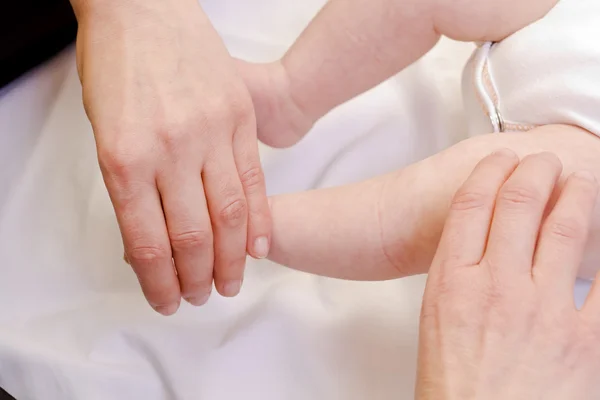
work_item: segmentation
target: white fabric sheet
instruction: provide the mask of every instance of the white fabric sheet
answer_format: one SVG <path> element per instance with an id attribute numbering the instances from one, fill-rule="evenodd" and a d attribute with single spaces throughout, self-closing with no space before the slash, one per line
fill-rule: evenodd
<path id="1" fill-rule="evenodd" d="M 0 384 L 20 400 L 122 400 L 197 400 L 408 399 L 412 397 L 415 371 L 418 320 L 424 277 L 381 283 L 343 282 L 301 274 L 267 262 L 250 261 L 242 295 L 231 301 L 214 296 L 206 307 L 197 309 L 184 305 L 176 317 L 163 318 L 151 311 L 144 301 L 133 273 L 121 260 L 122 248 L 114 215 L 98 171 L 91 131 L 81 106 L 79 86 L 71 50 L 0 94 Z M 473 46 L 443 41 L 433 53 L 390 81 L 334 111 L 297 147 L 283 151 L 261 148 L 270 192 L 279 193 L 346 183 L 401 167 L 436 151 L 466 136 L 460 101 L 460 71 Z M 234 55 L 257 61 L 273 59 L 282 53 L 324 1 L 258 0 L 208 0 L 203 3 Z"/>

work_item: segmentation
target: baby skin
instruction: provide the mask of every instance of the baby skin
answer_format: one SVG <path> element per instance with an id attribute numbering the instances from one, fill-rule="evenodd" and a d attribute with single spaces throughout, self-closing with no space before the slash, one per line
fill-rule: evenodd
<path id="1" fill-rule="evenodd" d="M 270 146 L 279 147 L 291 146 L 303 137 L 316 121 L 337 106 L 393 76 L 431 50 L 443 35 L 457 40 L 473 42 L 499 41 L 543 17 L 551 10 L 558 0 L 446 0 L 330 0 L 280 61 L 266 64 L 252 64 L 239 61 L 238 66 L 252 97 L 256 112 L 259 139 Z"/>
<path id="2" fill-rule="evenodd" d="M 487 134 L 471 138 L 429 158 L 392 173 L 359 183 L 339 187 L 271 197 L 271 208 L 274 223 L 270 259 L 294 269 L 325 276 L 350 280 L 386 280 L 427 273 L 439 241 L 445 220 L 452 207 L 481 207 L 485 200 L 475 187 L 471 193 L 464 194 L 453 204 L 451 200 L 477 164 L 488 155 L 502 149 L 510 149 L 522 158 L 542 152 L 551 152 L 558 156 L 563 166 L 557 190 L 549 201 L 551 207 L 562 187 L 565 177 L 582 170 L 590 171 L 600 182 L 600 140 L 583 129 L 571 126 L 549 125 L 524 133 Z M 600 262 L 600 207 L 596 207 L 592 219 L 590 234 L 579 276 L 592 279 Z M 534 186 L 520 186 L 516 184 L 505 186 L 498 197 L 523 212 L 543 202 L 543 193 Z M 553 226 L 558 235 L 567 237 L 585 235 L 583 228 L 574 221 L 571 225 Z M 543 176 L 545 171 L 541 169 L 537 173 Z M 555 158 L 548 158 L 549 164 Z"/>
<path id="3" fill-rule="evenodd" d="M 465 141 L 427 159 L 396 172 L 354 185 L 274 197 L 271 202 L 274 225 L 270 259 L 295 269 L 326 276 L 355 280 L 386 280 L 427 272 L 435 252 L 454 195 L 479 161 L 495 151 L 508 148 L 523 158 L 531 154 L 547 151 L 558 155 L 563 166 L 563 176 L 585 169 L 600 178 L 600 139 L 576 126 L 546 125 L 525 133 L 485 134 Z M 557 0 L 532 0 L 525 2 L 514 0 L 331 0 L 281 60 L 268 64 L 249 64 L 240 61 L 239 68 L 250 90 L 256 110 L 260 140 L 277 148 L 289 146 L 299 141 L 315 122 L 333 108 L 394 75 L 429 51 L 442 35 L 458 40 L 484 42 L 501 40 L 541 18 L 556 4 Z M 600 257 L 600 213 L 598 207 L 593 218 L 590 238 L 580 276 L 592 277 Z M 501 196 L 516 208 L 526 209 L 542 202 L 542 195 L 529 187 L 506 187 Z M 462 197 L 460 207 L 478 207 L 483 201 L 479 192 L 475 191 Z M 581 229 L 575 225 L 553 227 L 562 235 L 582 235 Z"/>

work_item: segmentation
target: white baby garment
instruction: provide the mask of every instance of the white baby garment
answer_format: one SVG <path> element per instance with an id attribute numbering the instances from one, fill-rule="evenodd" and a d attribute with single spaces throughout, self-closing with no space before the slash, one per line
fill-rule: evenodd
<path id="1" fill-rule="evenodd" d="M 463 88 L 467 112 L 470 117 L 469 127 L 472 134 L 508 131 L 524 131 L 540 125 L 555 124 L 566 124 L 578 126 L 600 136 L 600 0 L 561 0 L 545 17 L 498 43 L 487 43 L 478 47 L 465 69 Z"/>

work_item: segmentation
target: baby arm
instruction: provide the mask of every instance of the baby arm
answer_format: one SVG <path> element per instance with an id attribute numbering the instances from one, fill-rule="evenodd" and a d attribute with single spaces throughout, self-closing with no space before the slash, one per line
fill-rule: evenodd
<path id="1" fill-rule="evenodd" d="M 273 239 L 270 259 L 295 269 L 326 276 L 355 280 L 385 280 L 427 272 L 437 246 L 452 197 L 479 161 L 496 150 L 506 148 L 513 150 L 521 157 L 548 150 L 558 155 L 564 166 L 564 177 L 578 170 L 589 170 L 600 180 L 600 140 L 586 131 L 575 127 L 553 125 L 539 128 L 527 133 L 490 134 L 469 139 L 427 159 L 391 174 L 360 183 L 343 187 L 272 197 Z M 597 207 L 581 276 L 592 277 L 600 260 L 600 218 L 600 207 Z"/>
<path id="2" fill-rule="evenodd" d="M 253 65 L 241 63 L 241 71 L 251 92 L 256 109 L 261 141 L 278 147 L 291 145 L 296 142 L 314 122 L 336 106 L 371 88 L 405 68 L 430 50 L 442 35 L 465 41 L 495 41 L 500 40 L 542 17 L 554 6 L 557 0 L 485 0 L 330 0 L 293 45 L 281 61 L 267 65 Z"/>

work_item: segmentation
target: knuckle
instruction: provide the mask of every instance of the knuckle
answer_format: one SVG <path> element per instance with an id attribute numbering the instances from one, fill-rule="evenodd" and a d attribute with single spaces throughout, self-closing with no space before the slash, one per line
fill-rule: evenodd
<path id="1" fill-rule="evenodd" d="M 170 250 L 159 246 L 135 246 L 127 251 L 127 257 L 132 265 L 141 265 L 139 266 L 147 265 L 170 258 Z"/>
<path id="2" fill-rule="evenodd" d="M 220 94 L 212 96 L 208 101 L 208 103 L 205 108 L 207 111 L 208 117 L 212 120 L 222 121 L 231 118 L 231 114 L 233 110 L 233 105 L 236 101 L 227 95 L 227 91 L 221 91 Z"/>
<path id="3" fill-rule="evenodd" d="M 575 241 L 582 240 L 586 235 L 584 224 L 577 220 L 573 218 L 562 218 L 559 220 L 550 221 L 547 228 L 547 232 L 553 237 L 561 241 L 567 242 L 571 242 Z"/>
<path id="4" fill-rule="evenodd" d="M 222 90 L 220 94 L 211 98 L 207 108 L 210 110 L 212 116 L 216 117 L 216 120 L 222 122 L 226 121 L 230 123 L 232 122 L 236 125 L 244 124 L 254 120 L 254 110 L 251 98 L 243 85 L 230 84 L 230 86 Z"/>
<path id="5" fill-rule="evenodd" d="M 170 240 L 171 246 L 174 251 L 184 251 L 192 249 L 203 248 L 211 246 L 212 238 L 212 233 L 204 230 L 190 230 L 192 231 L 182 232 L 170 234 Z"/>
<path id="6" fill-rule="evenodd" d="M 244 118 L 254 114 L 252 100 L 246 86 L 240 81 L 233 81 L 224 92 L 226 101 L 229 108 L 235 117 Z"/>
<path id="7" fill-rule="evenodd" d="M 100 167 L 103 173 L 109 177 L 124 180 L 130 179 L 132 174 L 139 169 L 139 166 L 144 164 L 144 157 L 137 152 L 132 150 L 123 149 L 119 150 L 109 150 L 103 149 L 99 151 L 98 159 Z"/>
<path id="8" fill-rule="evenodd" d="M 251 191 L 260 189 L 264 180 L 263 173 L 261 166 L 257 164 L 252 165 L 240 176 L 241 182 L 246 191 Z"/>
<path id="9" fill-rule="evenodd" d="M 170 118 L 170 119 L 159 124 L 158 133 L 158 137 L 162 146 L 169 151 L 176 151 L 183 146 L 187 145 L 188 141 L 192 134 L 192 130 L 188 129 L 188 125 L 181 118 Z"/>
<path id="10" fill-rule="evenodd" d="M 493 199 L 491 195 L 485 193 L 481 190 L 468 190 L 464 191 L 461 191 L 457 193 L 452 202 L 451 207 L 452 211 L 468 211 L 485 209 L 492 206 L 493 202 Z"/>
<path id="11" fill-rule="evenodd" d="M 502 189 L 499 196 L 499 201 L 503 204 L 510 207 L 529 207 L 536 206 L 542 203 L 542 197 L 540 193 L 531 187 L 521 186 L 509 186 Z"/>
<path id="12" fill-rule="evenodd" d="M 244 95 L 243 97 L 237 100 L 232 103 L 232 110 L 233 116 L 236 122 L 241 125 L 246 125 L 254 122 L 255 118 L 255 114 L 253 106 L 251 100 Z"/>
<path id="13" fill-rule="evenodd" d="M 237 199 L 230 203 L 220 211 L 219 215 L 220 223 L 230 228 L 236 228 L 241 226 L 245 223 L 247 215 L 247 204 L 245 199 Z"/>
<path id="14" fill-rule="evenodd" d="M 598 189 L 599 183 L 594 175 L 588 176 L 587 175 L 581 176 L 581 172 L 580 174 L 575 174 L 568 179 L 573 180 L 578 186 L 579 190 L 580 190 L 587 194 L 591 193 L 595 194 Z"/>

